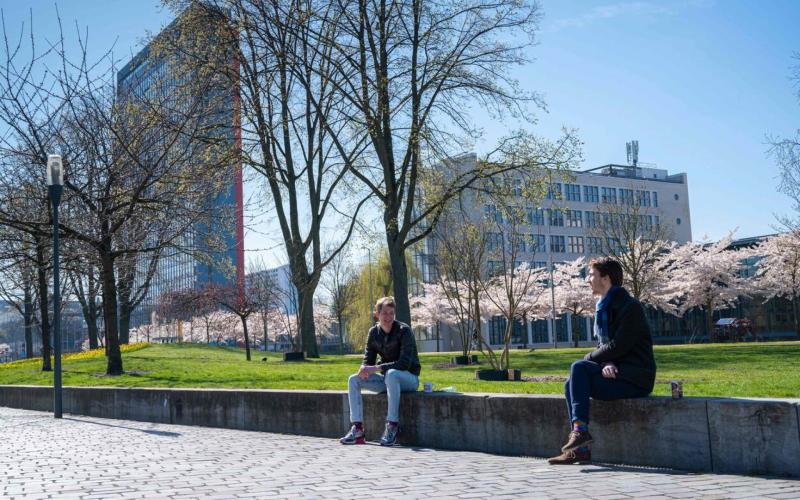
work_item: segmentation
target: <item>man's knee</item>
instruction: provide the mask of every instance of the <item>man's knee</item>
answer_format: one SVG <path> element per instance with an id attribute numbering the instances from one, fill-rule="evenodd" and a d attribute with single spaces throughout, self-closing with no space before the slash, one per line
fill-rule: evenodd
<path id="1" fill-rule="evenodd" d="M 390 369 L 386 371 L 385 375 L 385 379 L 387 383 L 398 381 L 399 383 L 400 371 L 401 370 L 394 369 Z"/>
<path id="2" fill-rule="evenodd" d="M 360 380 L 358 374 L 359 373 L 356 373 L 351 375 L 348 379 L 348 383 L 349 387 L 358 386 Z"/>
<path id="3" fill-rule="evenodd" d="M 589 361 L 583 360 L 579 360 L 572 363 L 570 371 L 571 374 L 577 372 L 575 371 L 579 371 L 583 372 L 586 371 L 587 367 L 593 362 Z"/>

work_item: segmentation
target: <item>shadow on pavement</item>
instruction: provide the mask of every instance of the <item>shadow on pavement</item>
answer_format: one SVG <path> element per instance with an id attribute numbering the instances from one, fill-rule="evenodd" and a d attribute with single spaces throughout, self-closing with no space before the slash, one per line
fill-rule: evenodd
<path id="1" fill-rule="evenodd" d="M 700 473 L 665 468 L 638 466 L 632 466 L 598 463 L 592 463 L 592 468 L 584 468 L 579 471 L 583 473 L 610 472 L 629 472 L 651 474 L 677 475 L 681 476 L 696 475 Z"/>
<path id="2" fill-rule="evenodd" d="M 131 430 L 139 431 L 148 434 L 160 436 L 165 437 L 178 437 L 182 435 L 180 433 L 147 429 L 141 429 L 133 427 L 129 427 L 118 425 L 107 424 L 89 420 L 83 420 L 75 418 L 64 417 L 63 420 L 69 420 L 77 422 L 86 423 L 102 426 L 126 429 Z"/>

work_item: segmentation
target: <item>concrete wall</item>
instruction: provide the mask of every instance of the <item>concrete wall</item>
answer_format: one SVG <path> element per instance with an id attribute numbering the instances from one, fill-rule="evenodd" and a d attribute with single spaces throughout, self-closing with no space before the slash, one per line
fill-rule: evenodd
<path id="1" fill-rule="evenodd" d="M 776 400 L 697 398 L 650 398 L 612 402 L 593 401 L 592 410 L 593 457 L 596 461 L 725 473 L 774 475 L 800 477 L 800 400 Z M 348 425 L 347 394 L 339 391 L 308 391 L 177 389 L 64 388 L 64 412 L 100 417 L 296 434 L 333 438 L 343 435 Z M 564 397 L 544 395 L 421 393 L 404 394 L 401 406 L 401 441 L 404 445 L 487 452 L 508 455 L 547 456 L 557 454 L 569 431 Z M 52 411 L 52 388 L 33 386 L 0 386 L 0 406 L 46 411 Z M 365 423 L 368 439 L 377 439 L 382 431 L 386 408 L 386 395 L 365 394 Z"/>

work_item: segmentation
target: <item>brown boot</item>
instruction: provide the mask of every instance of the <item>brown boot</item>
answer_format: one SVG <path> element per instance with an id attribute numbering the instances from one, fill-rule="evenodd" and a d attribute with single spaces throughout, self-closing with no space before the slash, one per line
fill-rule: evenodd
<path id="1" fill-rule="evenodd" d="M 548 463 L 552 465 L 567 465 L 572 464 L 587 463 L 591 462 L 591 452 L 588 450 L 584 452 L 576 451 L 571 451 L 563 452 L 561 455 L 548 459 Z"/>
<path id="2" fill-rule="evenodd" d="M 567 444 L 564 445 L 561 450 L 565 452 L 574 450 L 592 443 L 593 439 L 588 431 L 583 431 L 575 430 L 570 433 Z"/>

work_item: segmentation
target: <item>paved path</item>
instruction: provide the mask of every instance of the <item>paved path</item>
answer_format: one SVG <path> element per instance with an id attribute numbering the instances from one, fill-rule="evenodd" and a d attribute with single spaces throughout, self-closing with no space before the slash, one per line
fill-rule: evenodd
<path id="1" fill-rule="evenodd" d="M 389 498 L 643 498 L 648 497 L 671 498 L 800 498 L 800 481 L 755 477 L 681 473 L 677 471 L 607 465 L 551 467 L 543 459 L 497 456 L 488 454 L 399 447 L 388 449 L 375 445 L 343 447 L 336 440 L 221 429 L 155 424 L 67 415 L 59 422 L 46 413 L 0 408 L 0 498 L 277 498 L 352 498 L 374 496 Z"/>

